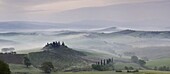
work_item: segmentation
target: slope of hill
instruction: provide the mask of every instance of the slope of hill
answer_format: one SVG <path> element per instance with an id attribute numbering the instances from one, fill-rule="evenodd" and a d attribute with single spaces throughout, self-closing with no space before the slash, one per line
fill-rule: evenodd
<path id="1" fill-rule="evenodd" d="M 28 67 L 30 68 L 25 67 L 25 65 L 19 64 L 9 64 L 10 70 L 12 73 L 13 74 L 40 74 L 44 71 L 39 70 L 39 69 L 32 66 Z"/>
<path id="2" fill-rule="evenodd" d="M 151 59 L 157 59 L 166 58 L 170 58 L 169 55 L 170 57 L 170 48 L 169 50 L 170 46 L 155 46 L 153 47 L 148 47 L 138 48 L 134 48 L 137 50 L 132 50 L 132 52 L 135 52 L 138 56 L 143 57 L 147 57 Z M 153 54 L 150 53 L 155 53 Z"/>
<path id="3" fill-rule="evenodd" d="M 79 66 L 87 64 L 85 63 L 87 62 L 83 59 L 82 58 L 83 56 L 87 56 L 83 53 L 78 51 L 72 50 L 74 49 L 69 48 L 63 44 L 61 46 L 59 43 L 55 42 L 48 44 L 41 50 L 45 50 L 41 52 L 37 52 L 29 53 L 29 57 L 34 66 L 38 67 L 44 62 L 52 62 L 57 69 L 62 70 L 66 68 L 68 68 L 72 66 Z"/>
<path id="4" fill-rule="evenodd" d="M 94 32 L 102 32 L 106 33 L 115 32 L 121 31 L 122 30 L 116 27 L 107 27 L 109 28 L 105 28 L 94 30 Z"/>
<path id="5" fill-rule="evenodd" d="M 27 55 L 25 54 L 0 54 L 0 60 L 2 60 L 6 62 L 6 63 L 15 64 L 22 64 L 23 62 L 23 57 Z"/>
<path id="6" fill-rule="evenodd" d="M 146 65 L 147 66 L 151 68 L 154 68 L 155 66 L 159 67 L 163 66 L 167 66 L 170 67 L 170 61 L 169 63 L 170 59 L 170 58 L 161 58 L 163 59 L 159 58 L 161 59 L 152 60 L 147 62 Z"/>
<path id="7" fill-rule="evenodd" d="M 111 34 L 115 34 L 126 35 L 137 37 L 144 38 L 170 38 L 170 31 L 144 31 L 130 30 L 125 30 L 121 31 L 113 33 Z"/>

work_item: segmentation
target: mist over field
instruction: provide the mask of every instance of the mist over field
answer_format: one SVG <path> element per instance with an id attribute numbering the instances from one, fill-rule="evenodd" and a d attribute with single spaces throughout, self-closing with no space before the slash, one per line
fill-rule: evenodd
<path id="1" fill-rule="evenodd" d="M 169 47 L 170 39 L 170 31 L 149 31 L 133 30 L 124 28 L 112 27 L 106 27 L 102 28 L 98 28 L 87 30 L 89 29 L 82 29 L 84 30 L 78 29 L 80 30 L 74 29 L 69 29 L 51 30 L 45 30 L 34 31 L 34 30 L 27 32 L 29 31 L 10 32 L 6 32 L 0 33 L 0 38 L 1 48 L 4 48 L 13 47 L 19 52 L 26 50 L 26 52 L 27 54 L 29 50 L 36 51 L 40 51 L 40 50 L 46 43 L 54 41 L 61 41 L 66 42 L 67 45 L 69 45 L 69 47 L 79 51 L 93 52 L 105 54 L 118 57 L 119 54 L 124 55 L 125 52 L 132 52 L 137 53 L 134 55 L 138 55 L 141 57 L 149 57 L 153 59 L 158 58 L 160 58 L 157 56 L 160 51 L 162 52 L 166 51 L 166 52 L 159 55 L 162 55 L 166 57 L 168 57 L 170 52 L 165 50 Z M 155 48 L 161 48 L 158 52 L 154 50 L 155 54 L 151 54 L 149 53 L 147 54 L 148 51 L 152 51 Z M 142 53 L 143 51 L 143 54 L 139 54 Z"/>

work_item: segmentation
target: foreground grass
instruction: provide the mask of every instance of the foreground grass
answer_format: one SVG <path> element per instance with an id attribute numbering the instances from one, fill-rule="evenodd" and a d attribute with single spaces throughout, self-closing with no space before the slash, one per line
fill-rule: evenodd
<path id="1" fill-rule="evenodd" d="M 154 71 L 150 70 L 145 70 L 141 71 L 137 73 L 128 73 L 124 71 L 125 72 L 119 73 L 112 71 L 100 71 L 86 72 L 64 72 L 52 73 L 53 74 L 170 74 L 170 72 Z"/>
<path id="2" fill-rule="evenodd" d="M 160 71 L 148 70 L 142 70 L 144 71 L 140 71 L 139 74 L 170 74 L 170 70 L 169 72 L 167 71 Z"/>
<path id="3" fill-rule="evenodd" d="M 170 72 L 160 71 L 146 70 L 141 70 L 137 73 L 128 73 L 125 71 L 121 72 L 123 73 L 119 73 L 112 71 L 93 71 L 79 72 L 53 72 L 50 74 L 170 74 Z M 17 74 L 18 72 L 32 74 L 44 74 L 42 71 L 36 68 L 32 67 L 26 68 L 24 65 L 10 64 L 9 63 L 10 69 L 12 72 L 12 74 Z"/>

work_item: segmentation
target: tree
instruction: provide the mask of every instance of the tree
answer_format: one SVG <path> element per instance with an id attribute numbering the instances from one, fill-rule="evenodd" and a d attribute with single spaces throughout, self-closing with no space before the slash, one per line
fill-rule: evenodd
<path id="1" fill-rule="evenodd" d="M 41 64 L 41 69 L 46 73 L 51 73 L 51 72 L 54 68 L 54 67 L 52 63 L 53 62 L 45 62 Z"/>
<path id="2" fill-rule="evenodd" d="M 8 64 L 4 63 L 6 62 L 0 61 L 0 74 L 11 74 Z"/>
<path id="3" fill-rule="evenodd" d="M 125 70 L 129 70 L 129 69 L 126 65 L 125 68 L 124 66 Z"/>
<path id="4" fill-rule="evenodd" d="M 24 57 L 24 65 L 26 65 L 27 69 L 30 65 L 31 67 L 31 63 L 28 57 Z"/>
<path id="5" fill-rule="evenodd" d="M 100 65 L 92 64 L 92 68 L 95 70 L 102 71 L 109 71 L 114 70 L 114 68 L 113 64 Z"/>
<path id="6" fill-rule="evenodd" d="M 133 70 L 134 68 L 133 67 L 129 67 L 129 70 Z"/>
<path id="7" fill-rule="evenodd" d="M 58 45 L 61 46 L 60 40 L 59 42 L 58 40 Z"/>
<path id="8" fill-rule="evenodd" d="M 166 71 L 170 71 L 170 68 L 168 67 L 167 66 Z"/>
<path id="9" fill-rule="evenodd" d="M 12 52 L 16 49 L 14 48 L 2 48 L 1 51 L 5 53 L 10 52 Z"/>
<path id="10" fill-rule="evenodd" d="M 137 63 L 138 63 L 138 57 L 136 56 L 132 56 L 131 59 L 132 62 Z"/>
<path id="11" fill-rule="evenodd" d="M 62 46 L 65 46 L 65 44 L 66 43 L 62 42 Z"/>
<path id="12" fill-rule="evenodd" d="M 143 66 L 147 63 L 145 61 L 140 59 L 138 62 L 141 66 Z"/>
<path id="13" fill-rule="evenodd" d="M 154 70 L 158 70 L 158 69 L 155 65 Z"/>
<path id="14" fill-rule="evenodd" d="M 101 60 L 100 64 L 101 62 L 101 65 L 103 65 L 103 61 Z"/>

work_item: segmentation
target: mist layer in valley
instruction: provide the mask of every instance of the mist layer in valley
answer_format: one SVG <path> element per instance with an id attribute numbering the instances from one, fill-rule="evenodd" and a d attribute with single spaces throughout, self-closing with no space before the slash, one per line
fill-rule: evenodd
<path id="1" fill-rule="evenodd" d="M 88 52 L 105 54 L 110 56 L 119 57 L 120 55 L 124 57 L 129 56 L 136 55 L 142 57 L 147 57 L 153 59 L 155 59 L 163 57 L 168 57 L 170 52 L 169 53 L 170 35 L 170 31 L 141 31 L 126 29 L 122 29 L 115 27 L 109 27 L 105 28 L 101 28 L 88 30 L 77 30 L 72 29 L 68 30 L 69 29 L 63 30 L 54 30 L 34 31 L 34 30 L 30 32 L 4 32 L 0 33 L 0 48 L 6 48 L 13 47 L 15 48 L 17 52 L 23 53 L 27 53 L 35 51 L 40 51 L 40 50 L 46 43 L 56 41 L 64 41 L 69 47 L 74 49 L 80 51 Z M 127 54 L 127 53 L 131 53 L 132 54 Z M 150 53 L 155 53 L 155 56 L 154 54 Z M 163 51 L 168 51 L 166 52 Z"/>

